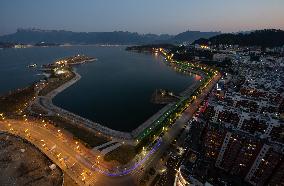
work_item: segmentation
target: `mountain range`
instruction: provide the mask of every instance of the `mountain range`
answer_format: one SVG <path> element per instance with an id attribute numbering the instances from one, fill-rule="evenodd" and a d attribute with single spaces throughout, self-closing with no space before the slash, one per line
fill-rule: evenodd
<path id="1" fill-rule="evenodd" d="M 220 32 L 211 32 L 189 31 L 183 32 L 179 34 L 175 35 L 161 34 L 162 35 L 152 34 L 140 34 L 133 32 L 122 31 L 106 32 L 76 32 L 61 30 L 52 30 L 30 29 L 18 29 L 15 33 L 6 35 L 0 36 L 0 42 L 7 43 L 15 43 L 30 44 L 34 44 L 42 42 L 63 44 L 67 43 L 72 44 L 138 44 L 161 43 L 172 43 L 176 44 L 179 43 L 186 42 L 190 43 L 198 39 L 203 38 L 209 38 L 221 34 Z"/>

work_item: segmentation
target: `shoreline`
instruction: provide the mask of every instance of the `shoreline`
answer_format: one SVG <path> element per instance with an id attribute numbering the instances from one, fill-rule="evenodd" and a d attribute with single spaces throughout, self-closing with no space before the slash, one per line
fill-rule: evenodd
<path id="1" fill-rule="evenodd" d="M 74 84 L 81 79 L 81 74 L 77 73 L 75 68 L 73 68 L 72 71 L 75 75 L 71 80 L 63 84 L 54 90 L 53 90 L 46 95 L 44 96 L 38 96 L 38 99 L 36 103 L 40 106 L 50 114 L 51 113 L 54 115 L 60 115 L 64 117 L 62 118 L 73 118 L 73 122 L 75 119 L 78 126 L 79 124 L 81 128 L 84 124 L 88 129 L 92 129 L 98 132 L 101 132 L 107 135 L 110 135 L 114 137 L 119 138 L 131 140 L 132 139 L 129 133 L 114 130 L 104 126 L 100 124 L 83 117 L 76 114 L 70 111 L 64 109 L 53 104 L 53 100 L 57 95 L 65 90 Z"/>
<path id="2" fill-rule="evenodd" d="M 0 50 L 12 49 L 16 49 L 16 50 L 20 49 L 37 48 L 44 48 L 61 47 L 71 47 L 84 46 L 89 47 L 87 46 L 103 47 L 124 47 L 131 46 L 131 44 L 62 44 L 46 46 L 39 46 L 31 45 L 27 44 L 27 46 L 19 47 L 21 48 L 11 47 L 0 47 Z"/>
<path id="3" fill-rule="evenodd" d="M 174 103 L 167 104 L 147 119 L 136 128 L 129 132 L 125 132 L 117 130 L 112 129 L 101 124 L 79 115 L 58 106 L 53 103 L 53 99 L 59 94 L 77 82 L 81 79 L 81 74 L 77 73 L 76 68 L 72 67 L 72 72 L 76 75 L 69 81 L 68 81 L 46 95 L 37 97 L 39 98 L 38 102 L 39 106 L 48 112 L 49 114 L 58 115 L 58 114 L 62 117 L 68 119 L 72 118 L 74 124 L 74 122 L 81 127 L 85 127 L 88 129 L 94 130 L 94 132 L 100 132 L 105 135 L 110 136 L 119 140 L 128 140 L 127 144 L 134 144 L 135 138 L 137 138 L 141 132 L 150 127 L 153 122 L 164 114 L 170 107 L 174 105 Z M 182 92 L 178 93 L 183 95 L 186 93 L 192 92 L 199 86 L 200 82 L 196 82 L 185 88 Z M 195 71 L 190 73 L 192 73 L 203 76 L 205 76 L 199 72 Z"/>
<path id="4" fill-rule="evenodd" d="M 54 104 L 53 100 L 57 95 L 65 90 L 77 82 L 82 78 L 78 72 L 77 74 L 76 64 L 81 64 L 97 60 L 96 58 L 83 59 L 74 63 L 70 64 L 68 63 L 68 68 L 66 68 L 66 72 L 73 75 L 66 80 L 59 79 L 58 83 L 53 88 L 53 85 L 49 83 L 49 78 L 46 79 L 49 84 L 44 86 L 34 98 L 36 99 L 31 103 L 27 111 L 32 114 L 36 114 L 41 116 L 54 117 L 54 116 L 62 119 L 66 121 L 75 127 L 78 128 L 86 129 L 92 132 L 96 135 L 101 135 L 101 132 L 104 137 L 113 139 L 131 145 L 137 145 L 137 140 L 144 131 L 153 130 L 150 128 L 156 128 L 157 122 L 163 121 L 166 117 L 167 119 L 169 113 L 175 112 L 176 108 L 175 104 L 179 102 L 170 103 L 165 105 L 155 113 L 139 125 L 134 129 L 128 132 L 121 131 L 113 129 L 72 112 L 68 110 Z M 194 74 L 198 75 L 202 77 L 201 79 L 206 78 L 206 73 L 201 69 L 186 68 L 186 70 L 182 70 L 183 66 L 178 64 L 171 64 L 165 57 L 164 63 L 170 66 L 180 68 L 178 71 L 182 72 L 187 76 L 190 74 Z M 200 85 L 200 81 L 192 81 L 194 82 L 179 93 L 182 99 L 187 99 Z M 55 67 L 52 65 L 58 64 L 67 63 L 64 59 L 60 59 L 52 64 L 45 65 L 48 67 Z M 42 90 L 46 88 L 48 90 L 41 94 Z M 162 56 L 165 56 L 164 52 L 160 51 Z M 40 110 L 44 110 L 43 114 L 41 114 Z M 39 112 L 36 111 L 36 108 L 39 108 Z M 35 110 L 32 109 L 34 106 Z"/>
<path id="5" fill-rule="evenodd" d="M 133 159 L 129 161 L 129 163 L 110 170 L 111 173 L 102 171 L 99 173 L 105 174 L 109 173 L 108 176 L 113 177 L 125 176 L 134 172 L 139 169 L 142 164 L 152 161 L 152 158 L 150 158 L 155 152 L 157 157 L 161 156 L 161 152 L 168 146 L 169 141 L 171 141 L 176 137 L 179 130 L 189 118 L 191 118 L 195 111 L 199 106 L 199 104 L 193 104 L 193 107 L 188 106 L 182 111 L 182 115 L 172 124 L 173 127 L 168 131 L 169 136 L 164 135 L 157 141 L 152 141 L 147 144 L 146 149 L 147 154 L 144 157 L 143 153 L 137 153 Z M 70 68 L 70 71 L 76 75 L 65 82 L 61 84 L 56 88 L 52 90 L 43 96 L 36 96 L 36 103 L 41 104 L 41 103 L 49 109 L 54 114 L 61 114 L 64 116 L 61 118 L 67 117 L 71 122 L 72 118 L 74 124 L 98 131 L 98 127 L 101 127 L 102 130 L 105 129 L 104 132 L 115 132 L 116 135 L 118 132 L 100 125 L 89 120 L 58 107 L 52 103 L 52 99 L 58 94 L 74 84 L 81 79 L 81 75 L 76 72 L 76 68 Z M 206 83 L 204 92 L 198 96 L 198 101 L 196 100 L 193 102 L 197 103 L 201 102 L 215 84 L 218 79 L 218 76 L 213 76 L 213 78 L 208 81 L 209 85 L 208 87 Z M 184 98 L 191 96 L 192 92 L 201 87 L 203 81 L 198 82 L 190 86 L 183 92 L 181 92 L 185 94 L 181 101 L 184 101 Z M 129 140 L 129 143 L 136 144 L 133 141 L 133 136 L 130 136 L 131 140 Z M 188 69 L 184 71 L 189 73 L 193 70 Z M 155 127 L 155 122 L 150 122 L 149 125 L 153 125 Z M 192 115 L 188 114 L 187 110 L 191 110 Z M 202 70 L 198 70 L 195 72 L 199 72 L 202 74 Z M 197 88 L 190 88 L 194 85 Z M 177 109 L 174 109 L 173 112 L 177 112 Z M 24 127 L 26 126 L 20 125 L 18 127 Z M 67 148 L 64 144 L 62 148 Z M 167 105 L 160 110 L 160 111 L 164 109 Z M 95 169 L 89 168 L 93 171 Z M 163 111 L 162 116 L 165 114 Z M 58 133 L 61 130 L 57 130 Z M 59 142 L 62 143 L 61 139 Z M 76 122 L 74 123 L 75 118 Z M 57 162 L 59 165 L 61 164 Z"/>

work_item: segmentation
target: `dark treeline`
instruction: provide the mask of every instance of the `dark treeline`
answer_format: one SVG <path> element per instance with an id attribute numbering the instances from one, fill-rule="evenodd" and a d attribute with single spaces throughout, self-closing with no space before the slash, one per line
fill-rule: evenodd
<path id="1" fill-rule="evenodd" d="M 276 47 L 283 46 L 284 44 L 284 31 L 280 30 L 270 29 L 268 30 L 260 30 L 256 31 L 246 34 L 241 33 L 237 34 L 222 34 L 212 37 L 208 39 L 204 39 L 204 38 L 196 40 L 194 43 L 197 44 L 205 44 L 218 45 L 223 44 L 230 45 L 251 46 L 272 47 Z"/>

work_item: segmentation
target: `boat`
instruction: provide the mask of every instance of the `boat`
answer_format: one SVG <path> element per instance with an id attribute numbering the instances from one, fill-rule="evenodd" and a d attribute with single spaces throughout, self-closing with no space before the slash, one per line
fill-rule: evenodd
<path id="1" fill-rule="evenodd" d="M 31 64 L 27 66 L 30 68 L 36 68 L 37 66 L 37 64 Z"/>

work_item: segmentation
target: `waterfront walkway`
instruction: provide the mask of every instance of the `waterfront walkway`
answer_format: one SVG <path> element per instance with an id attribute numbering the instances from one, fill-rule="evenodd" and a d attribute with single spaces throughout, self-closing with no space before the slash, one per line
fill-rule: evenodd
<path id="1" fill-rule="evenodd" d="M 74 69 L 75 76 L 74 78 L 49 93 L 45 96 L 39 96 L 37 99 L 36 104 L 37 104 L 46 111 L 47 111 L 48 115 L 57 115 L 62 117 L 68 120 L 72 121 L 73 124 L 78 125 L 81 127 L 87 127 L 87 128 L 95 131 L 96 132 L 100 132 L 106 135 L 125 140 L 131 140 L 132 138 L 130 134 L 125 132 L 116 131 L 89 120 L 80 116 L 77 115 L 62 108 L 60 108 L 54 105 L 52 101 L 55 96 L 69 87 L 81 79 L 81 77 Z"/>
<path id="2" fill-rule="evenodd" d="M 64 118 L 69 121 L 71 124 L 91 130 L 95 132 L 101 133 L 107 137 L 111 137 L 118 141 L 135 146 L 136 142 L 134 140 L 138 135 L 146 129 L 150 127 L 153 123 L 155 121 L 166 113 L 176 103 L 169 103 L 146 121 L 138 127 L 131 132 L 130 133 L 126 132 L 117 131 L 109 128 L 85 118 L 68 111 L 62 108 L 55 106 L 52 101 L 55 96 L 69 87 L 81 79 L 81 76 L 77 73 L 74 68 L 75 77 L 69 81 L 52 91 L 45 96 L 38 96 L 36 100 L 35 104 L 40 107 L 47 112 L 47 115 L 56 115 Z M 200 85 L 200 81 L 193 84 L 180 94 L 182 97 L 188 96 Z M 187 73 L 192 73 L 199 74 L 202 78 L 206 75 L 202 71 L 198 71 L 189 69 Z"/>

